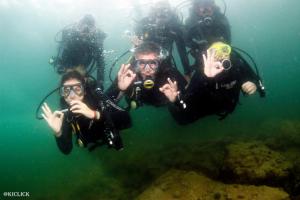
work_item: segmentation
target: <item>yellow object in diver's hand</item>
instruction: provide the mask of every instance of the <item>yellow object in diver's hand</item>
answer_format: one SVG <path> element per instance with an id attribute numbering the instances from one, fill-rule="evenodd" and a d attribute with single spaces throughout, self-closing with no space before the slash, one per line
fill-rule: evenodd
<path id="1" fill-rule="evenodd" d="M 222 42 L 217 42 L 213 43 L 209 48 L 208 51 L 210 51 L 214 50 L 215 52 L 215 58 L 216 60 L 220 60 L 229 59 L 230 57 L 231 50 L 232 50 L 230 46 L 229 45 Z"/>

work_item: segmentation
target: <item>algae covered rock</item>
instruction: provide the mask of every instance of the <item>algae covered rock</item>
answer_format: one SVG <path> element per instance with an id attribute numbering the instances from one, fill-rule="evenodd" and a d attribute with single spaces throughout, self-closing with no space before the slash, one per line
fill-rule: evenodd
<path id="1" fill-rule="evenodd" d="M 244 183 L 250 182 L 269 181 L 278 181 L 288 177 L 292 164 L 283 156 L 279 153 L 272 150 L 262 143 L 258 142 L 238 142 L 227 146 L 227 155 L 224 162 L 224 168 L 230 173 L 232 173 L 234 179 Z"/>
<path id="2" fill-rule="evenodd" d="M 291 147 L 299 147 L 300 143 L 300 120 L 288 120 L 278 121 L 270 120 L 272 121 L 268 121 L 263 124 L 265 137 L 264 141 L 267 145 L 273 149 L 283 150 L 287 149 Z"/>
<path id="3" fill-rule="evenodd" d="M 155 181 L 152 185 L 136 198 L 136 200 L 205 200 L 238 200 L 242 199 L 253 200 L 286 200 L 290 199 L 288 194 L 280 189 L 266 186 L 249 186 L 233 184 L 226 184 L 212 180 L 201 174 L 191 171 L 174 170 L 170 170 Z"/>

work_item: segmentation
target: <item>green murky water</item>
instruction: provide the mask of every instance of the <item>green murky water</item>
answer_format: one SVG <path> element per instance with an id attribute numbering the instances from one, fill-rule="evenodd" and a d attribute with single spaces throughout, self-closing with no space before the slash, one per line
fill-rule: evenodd
<path id="1" fill-rule="evenodd" d="M 130 47 L 129 41 L 122 37 L 123 30 L 130 29 L 131 21 L 130 6 L 133 2 L 120 0 L 104 1 L 91 0 L 88 4 L 84 0 L 68 1 L 24 0 L 0 0 L 0 64 L 1 68 L 0 91 L 0 125 L 1 129 L 0 158 L 0 199 L 4 198 L 1 193 L 12 191 L 30 191 L 30 199 L 132 199 L 142 191 L 156 177 L 170 168 L 185 168 L 197 170 L 203 169 L 213 174 L 215 164 L 202 154 L 197 155 L 200 146 L 213 158 L 220 154 L 218 145 L 206 146 L 223 141 L 265 136 L 272 137 L 281 132 L 283 122 L 290 121 L 296 124 L 300 124 L 300 22 L 299 1 L 295 0 L 279 1 L 280 0 L 249 1 L 227 0 L 227 15 L 232 26 L 233 44 L 249 52 L 255 59 L 260 68 L 267 90 L 267 98 L 261 99 L 258 95 L 247 98 L 241 97 L 241 105 L 227 119 L 220 121 L 214 116 L 208 117 L 188 126 L 177 126 L 165 108 L 146 107 L 131 113 L 133 118 L 134 127 L 123 132 L 125 151 L 119 152 L 102 147 L 91 153 L 79 148 L 74 148 L 72 154 L 68 156 L 61 154 L 57 148 L 51 132 L 44 121 L 38 121 L 33 117 L 37 105 L 44 95 L 58 84 L 59 77 L 48 63 L 48 58 L 56 53 L 54 36 L 62 27 L 77 20 L 86 13 L 95 15 L 98 25 L 109 35 L 105 41 L 105 49 L 116 51 L 105 58 L 108 66 L 114 58 Z M 56 96 L 49 101 L 55 106 Z M 106 85 L 110 85 L 107 77 Z M 180 1 L 171 2 L 175 5 Z"/>

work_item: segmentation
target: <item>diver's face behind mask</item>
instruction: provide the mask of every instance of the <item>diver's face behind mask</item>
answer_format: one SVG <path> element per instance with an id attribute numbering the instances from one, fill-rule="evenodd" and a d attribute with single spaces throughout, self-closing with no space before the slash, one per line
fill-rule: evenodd
<path id="1" fill-rule="evenodd" d="M 213 13 L 214 15 L 213 7 L 209 5 L 204 5 L 202 6 L 198 6 L 197 10 L 195 11 L 197 11 L 197 15 L 200 17 L 201 21 L 204 25 L 209 26 L 213 23 Z"/>
<path id="2" fill-rule="evenodd" d="M 70 105 L 71 101 L 76 100 L 82 101 L 84 97 L 84 88 L 82 84 L 79 80 L 75 79 L 69 79 L 63 83 L 63 85 L 60 90 L 60 95 L 64 98 L 68 105 Z"/>
<path id="3" fill-rule="evenodd" d="M 137 73 L 138 71 L 144 80 L 148 77 L 154 78 L 156 72 L 157 72 L 159 65 L 159 59 L 157 54 L 153 53 L 148 53 L 150 54 L 140 54 L 136 55 L 135 60 L 135 69 Z"/>

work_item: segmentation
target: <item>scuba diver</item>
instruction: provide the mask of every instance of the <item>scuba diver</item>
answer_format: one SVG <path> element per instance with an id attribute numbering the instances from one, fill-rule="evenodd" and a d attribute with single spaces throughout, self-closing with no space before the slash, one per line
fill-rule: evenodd
<path id="1" fill-rule="evenodd" d="M 191 123 L 205 116 L 215 114 L 219 115 L 221 120 L 229 114 L 233 112 L 239 100 L 240 92 L 241 91 L 246 95 L 251 95 L 258 91 L 262 95 L 265 91 L 261 88 L 259 79 L 247 62 L 236 52 L 232 50 L 231 46 L 222 42 L 215 42 L 208 48 L 207 53 L 202 55 L 203 59 L 203 62 L 197 62 L 204 64 L 198 66 L 184 95 L 179 96 L 177 86 L 177 84 L 171 81 L 170 83 L 166 84 L 164 93 L 173 104 L 169 108 L 170 111 L 175 120 L 180 124 L 186 124 Z"/>
<path id="2" fill-rule="evenodd" d="M 185 23 L 185 40 L 186 44 L 190 49 L 191 54 L 197 61 L 197 55 L 205 53 L 207 46 L 211 45 L 215 41 L 222 41 L 228 44 L 232 43 L 231 42 L 231 32 L 229 23 L 224 13 L 221 13 L 220 8 L 215 4 L 214 0 L 192 0 L 192 8 L 190 9 L 190 13 Z"/>
<path id="3" fill-rule="evenodd" d="M 185 43 L 183 35 L 183 26 L 180 21 L 178 17 L 174 11 L 172 11 L 171 7 L 168 1 L 164 0 L 158 2 L 152 7 L 148 16 L 137 22 L 135 29 L 135 33 L 140 42 L 143 41 L 149 41 L 154 42 L 158 44 L 164 48 L 170 55 L 166 59 L 170 66 L 177 67 L 174 58 L 172 57 L 173 43 L 175 42 L 177 49 L 184 71 L 185 76 L 187 79 L 190 77 L 191 73 L 187 52 L 185 47 Z"/>
<path id="4" fill-rule="evenodd" d="M 164 60 L 166 56 L 162 53 L 164 52 L 161 47 L 157 44 L 152 42 L 144 42 L 135 48 L 134 53 L 134 58 L 131 63 L 127 64 L 122 64 L 120 69 L 118 73 L 117 79 L 113 82 L 112 86 L 108 89 L 107 94 L 112 97 L 115 101 L 119 101 L 124 94 L 129 105 L 128 109 L 135 109 L 145 104 L 156 106 L 162 106 L 167 104 L 168 100 L 164 94 L 160 92 L 160 88 L 169 80 L 176 81 L 178 85 L 178 89 L 183 91 L 186 84 L 186 81 L 179 71 L 175 68 L 169 65 L 169 62 Z"/>
<path id="5" fill-rule="evenodd" d="M 73 146 L 72 139 L 72 135 L 75 135 L 77 139 L 77 144 L 81 147 L 86 147 L 91 151 L 96 147 L 105 144 L 117 150 L 123 149 L 122 141 L 118 131 L 120 130 L 131 127 L 131 120 L 128 112 L 117 108 L 104 105 L 104 101 L 109 101 L 103 93 L 99 95 L 99 91 L 96 86 L 95 81 L 88 79 L 77 71 L 76 70 L 65 73 L 62 77 L 59 89 L 61 97 L 60 102 L 63 110 L 52 111 L 48 105 L 45 102 L 42 107 L 42 116 L 53 131 L 58 147 L 62 153 L 67 154 L 71 152 Z"/>
<path id="6" fill-rule="evenodd" d="M 62 74 L 66 72 L 75 68 L 82 71 L 87 74 L 91 74 L 96 68 L 97 72 L 97 79 L 99 83 L 103 88 L 104 74 L 103 42 L 107 35 L 95 26 L 95 20 L 92 15 L 85 15 L 79 22 L 66 27 L 61 31 L 61 39 L 59 42 L 57 38 L 58 34 L 56 36 L 56 41 L 59 43 L 57 56 L 51 58 L 49 62 L 53 65 L 58 74 Z"/>

